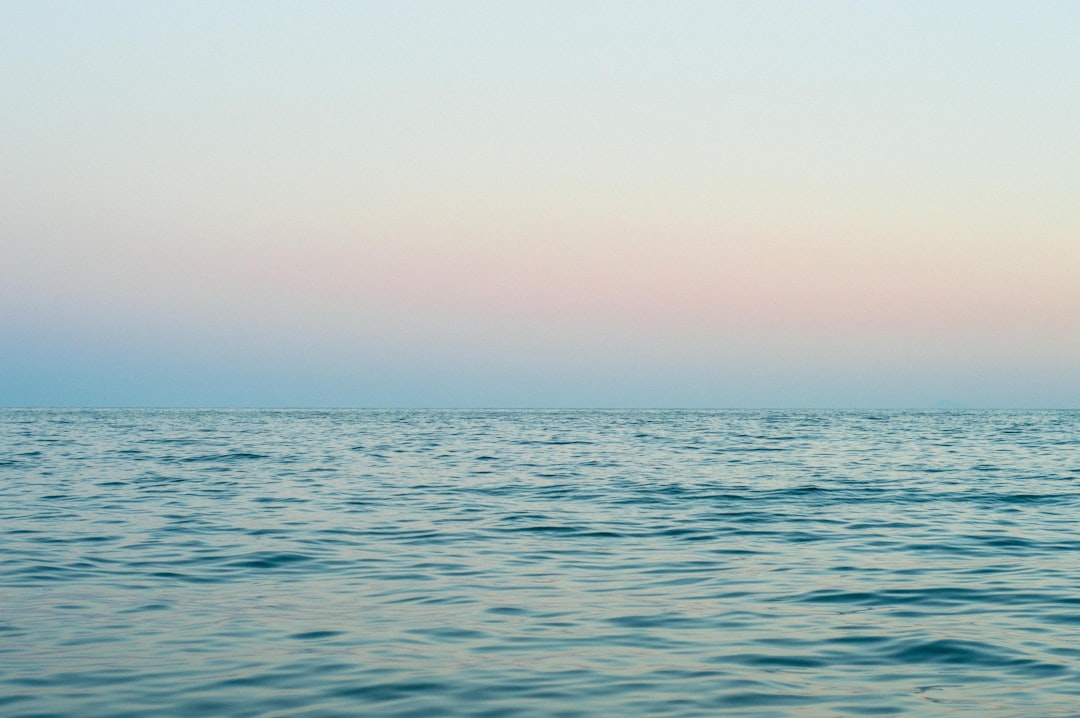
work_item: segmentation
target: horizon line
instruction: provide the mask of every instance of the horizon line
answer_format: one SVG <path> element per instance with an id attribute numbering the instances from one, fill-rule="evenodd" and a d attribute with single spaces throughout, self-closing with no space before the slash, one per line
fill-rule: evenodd
<path id="1" fill-rule="evenodd" d="M 984 407 L 957 405 L 953 406 L 770 406 L 583 406 L 464 406 L 354 405 L 277 405 L 273 406 L 241 405 L 0 405 L 0 410 L 177 410 L 208 411 L 714 411 L 718 412 L 729 411 L 936 411 L 940 412 L 985 411 L 1080 411 L 1080 407 Z"/>

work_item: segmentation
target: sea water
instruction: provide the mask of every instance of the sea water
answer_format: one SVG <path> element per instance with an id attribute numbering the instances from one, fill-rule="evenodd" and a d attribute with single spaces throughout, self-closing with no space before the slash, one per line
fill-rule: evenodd
<path id="1" fill-rule="evenodd" d="M 1 410 L 0 429 L 0 715 L 609 716 L 1080 715 L 1080 412 L 865 411 Z"/>

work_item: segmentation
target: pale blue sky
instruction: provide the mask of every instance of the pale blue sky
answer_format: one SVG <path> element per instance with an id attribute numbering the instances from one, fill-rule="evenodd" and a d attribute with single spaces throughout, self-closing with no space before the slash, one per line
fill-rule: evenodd
<path id="1" fill-rule="evenodd" d="M 687 406 L 928 406 L 945 399 L 972 406 L 1080 407 L 1080 46 L 1080 4 L 1068 2 L 339 2 L 7 2 L 0 9 L 0 405 Z"/>

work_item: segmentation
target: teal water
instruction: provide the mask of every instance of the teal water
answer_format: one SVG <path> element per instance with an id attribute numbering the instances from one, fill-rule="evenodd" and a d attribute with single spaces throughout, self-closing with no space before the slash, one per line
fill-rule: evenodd
<path id="1" fill-rule="evenodd" d="M 1080 412 L 0 410 L 0 715 L 595 716 L 1080 715 Z"/>

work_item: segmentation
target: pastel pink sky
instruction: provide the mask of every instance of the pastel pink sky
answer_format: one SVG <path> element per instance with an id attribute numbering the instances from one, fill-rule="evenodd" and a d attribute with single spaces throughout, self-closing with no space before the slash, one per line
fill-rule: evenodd
<path id="1" fill-rule="evenodd" d="M 122 1 L 91 9 L 75 3 L 8 5 L 1 12 L 3 121 L 0 308 L 0 405 L 931 406 L 941 401 L 973 406 L 1078 407 L 1080 400 L 1080 95 L 1075 80 L 1080 14 L 1072 4 L 800 3 L 571 4 L 427 3 L 150 8 Z"/>

